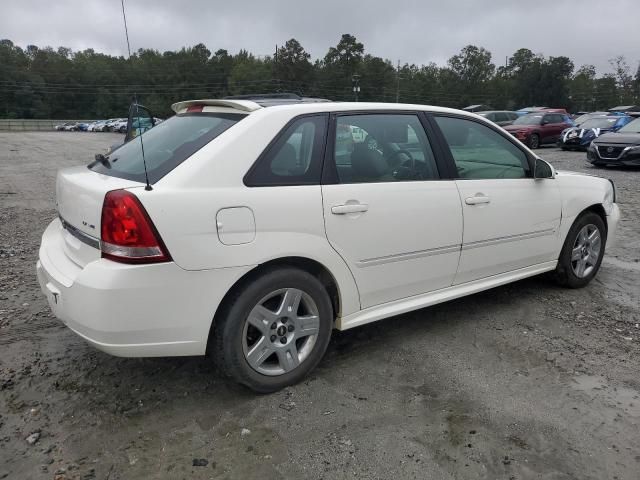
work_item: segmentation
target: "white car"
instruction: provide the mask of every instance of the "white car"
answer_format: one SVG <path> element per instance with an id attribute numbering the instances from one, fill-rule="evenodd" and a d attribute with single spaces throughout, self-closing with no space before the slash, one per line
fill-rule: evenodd
<path id="1" fill-rule="evenodd" d="M 60 170 L 56 187 L 58 216 L 44 232 L 37 265 L 38 280 L 55 315 L 90 344 L 110 354 L 129 357 L 213 354 L 225 372 L 257 392 L 273 391 L 303 379 L 321 360 L 334 328 L 344 330 L 546 272 L 554 272 L 561 285 L 583 287 L 597 274 L 607 245 L 612 242 L 620 215 L 612 182 L 598 177 L 556 171 L 501 128 L 475 114 L 430 106 L 375 103 L 302 103 L 264 107 L 251 100 L 195 100 L 172 105 L 176 115 L 88 166 Z"/>

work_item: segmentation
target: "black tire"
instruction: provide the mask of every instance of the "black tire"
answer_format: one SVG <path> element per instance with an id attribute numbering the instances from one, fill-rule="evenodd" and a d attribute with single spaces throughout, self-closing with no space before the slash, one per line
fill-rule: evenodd
<path id="1" fill-rule="evenodd" d="M 540 147 L 540 139 L 539 135 L 534 133 L 530 135 L 528 142 L 528 147 L 531 149 L 536 149 Z"/>
<path id="2" fill-rule="evenodd" d="M 558 264 L 555 271 L 555 278 L 558 284 L 571 288 L 580 288 L 586 286 L 595 276 L 599 270 L 603 258 L 605 253 L 606 237 L 607 233 L 605 224 L 601 216 L 593 212 L 585 212 L 578 217 L 570 229 L 568 233 L 558 260 Z M 600 237 L 600 246 L 598 259 L 589 274 L 581 277 L 576 274 L 571 257 L 579 234 L 583 228 L 590 225 L 598 229 Z"/>
<path id="3" fill-rule="evenodd" d="M 223 373 L 258 393 L 270 393 L 294 384 L 305 378 L 318 364 L 324 355 L 330 340 L 335 318 L 331 301 L 323 284 L 314 276 L 302 270 L 292 267 L 281 267 L 265 271 L 257 277 L 243 283 L 225 304 L 214 328 L 213 357 Z M 245 325 L 252 310 L 264 298 L 274 291 L 291 288 L 302 291 L 311 298 L 317 308 L 319 320 L 318 333 L 307 357 L 291 370 L 277 375 L 269 375 L 261 373 L 250 365 L 244 353 L 244 346 L 246 332 Z M 268 340 L 265 335 L 264 342 Z"/>

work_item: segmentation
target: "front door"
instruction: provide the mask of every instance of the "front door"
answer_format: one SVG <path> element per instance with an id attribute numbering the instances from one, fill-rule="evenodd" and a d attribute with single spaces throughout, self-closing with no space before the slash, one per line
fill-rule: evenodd
<path id="1" fill-rule="evenodd" d="M 557 259 L 558 230 L 560 223 L 561 201 L 557 183 L 554 179 L 534 179 L 526 153 L 509 139 L 492 128 L 475 121 L 458 117 L 436 116 L 435 120 L 447 143 L 457 170 L 457 184 L 463 209 L 464 223 L 464 234 L 459 268 L 455 280 L 456 285 Z"/>
<path id="2" fill-rule="evenodd" d="M 326 231 L 329 242 L 347 263 L 356 281 L 362 308 L 373 306 L 450 286 L 456 273 L 462 239 L 462 212 L 455 180 L 440 180 L 439 168 L 428 137 L 417 114 L 376 113 L 356 115 L 338 115 L 334 121 L 335 132 L 333 145 L 328 145 L 322 189 Z"/>

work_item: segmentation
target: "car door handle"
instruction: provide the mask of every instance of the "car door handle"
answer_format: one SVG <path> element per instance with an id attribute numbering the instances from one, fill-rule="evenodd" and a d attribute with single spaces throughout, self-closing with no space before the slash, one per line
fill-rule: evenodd
<path id="1" fill-rule="evenodd" d="M 369 209 L 367 204 L 353 203 L 355 204 L 350 204 L 336 205 L 331 207 L 331 213 L 337 215 L 341 215 L 353 213 L 358 213 L 365 212 Z"/>
<path id="2" fill-rule="evenodd" d="M 464 202 L 468 205 L 471 205 L 486 204 L 490 203 L 490 197 L 487 196 L 483 194 L 476 194 L 476 195 L 472 197 L 467 197 Z"/>

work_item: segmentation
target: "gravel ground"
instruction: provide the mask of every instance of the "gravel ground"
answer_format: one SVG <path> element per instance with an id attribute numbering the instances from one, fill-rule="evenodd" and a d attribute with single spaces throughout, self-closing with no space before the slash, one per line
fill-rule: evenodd
<path id="1" fill-rule="evenodd" d="M 52 317 L 37 284 L 34 268 L 41 234 L 54 215 L 54 181 L 57 168 L 88 162 L 99 151 L 122 138 L 108 133 L 0 133 L 0 478 L 25 479 L 278 478 L 589 479 L 640 479 L 640 198 L 638 170 L 595 170 L 585 163 L 584 154 L 545 148 L 538 152 L 557 167 L 602 175 L 615 180 L 622 213 L 618 245 L 609 251 L 597 279 L 582 290 L 563 290 L 544 278 L 535 278 L 342 333 L 336 331 L 326 358 L 306 382 L 272 395 L 257 396 L 219 377 L 209 358 L 119 359 L 94 350 Z"/>

